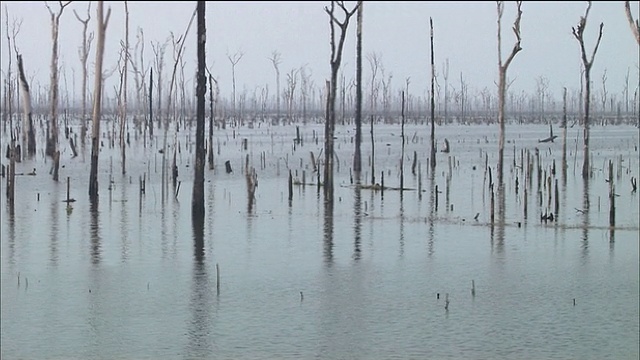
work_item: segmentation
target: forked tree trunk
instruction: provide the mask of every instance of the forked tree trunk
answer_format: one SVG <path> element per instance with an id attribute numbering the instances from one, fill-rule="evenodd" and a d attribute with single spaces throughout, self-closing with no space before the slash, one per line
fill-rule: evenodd
<path id="1" fill-rule="evenodd" d="M 499 1 L 497 5 L 498 16 L 497 25 L 498 30 L 497 34 L 498 44 L 499 75 L 498 86 L 498 109 L 499 131 L 499 149 L 497 170 L 498 172 L 498 187 L 501 191 L 503 184 L 504 145 L 505 141 L 505 108 L 506 90 L 507 86 L 506 82 L 507 78 L 506 74 L 509 66 L 517 53 L 522 50 L 520 45 L 521 41 L 520 32 L 520 22 L 522 14 L 521 8 L 522 2 L 520 1 L 517 2 L 517 13 L 512 30 L 513 29 L 516 40 L 511 52 L 504 63 L 502 62 L 501 47 L 501 22 L 504 6 L 503 2 Z"/>
<path id="2" fill-rule="evenodd" d="M 88 24 L 91 18 L 90 11 L 91 3 L 89 3 L 87 10 L 87 16 L 86 20 L 81 19 L 74 9 L 74 13 L 76 17 L 83 25 L 83 37 L 82 46 L 80 52 L 80 58 L 82 65 L 82 108 L 81 131 L 81 143 L 84 149 L 87 128 L 86 109 L 87 87 L 87 61 L 91 43 L 93 39 L 93 33 L 90 33 L 87 37 L 87 32 Z"/>
<path id="3" fill-rule="evenodd" d="M 330 18 L 330 31 L 331 59 L 330 63 L 331 67 L 331 74 L 330 87 L 328 92 L 327 115 L 325 130 L 325 150 L 324 189 L 325 198 L 331 202 L 333 199 L 333 169 L 334 147 L 335 119 L 335 105 L 337 89 L 338 73 L 341 63 L 343 48 L 350 19 L 355 13 L 358 8 L 359 2 L 355 8 L 350 11 L 346 9 L 343 2 L 339 1 L 332 1 L 330 9 L 324 8 Z M 341 23 L 335 16 L 334 12 L 336 3 L 341 8 L 344 14 L 344 19 Z M 340 37 L 336 46 L 335 24 L 340 28 Z"/>
<path id="4" fill-rule="evenodd" d="M 580 20 L 577 27 L 572 27 L 572 31 L 580 46 L 582 63 L 584 67 L 584 116 L 583 122 L 584 126 L 584 137 L 583 149 L 584 155 L 582 171 L 582 175 L 583 179 L 588 179 L 590 173 L 589 150 L 589 129 L 590 123 L 589 119 L 590 105 L 590 71 L 602 37 L 604 24 L 601 22 L 599 29 L 599 35 L 590 59 L 587 58 L 584 42 L 584 32 L 588 16 L 591 6 L 591 1 L 589 1 L 585 14 Z"/>
<path id="5" fill-rule="evenodd" d="M 69 5 L 71 1 L 65 3 L 59 2 L 60 8 L 57 13 L 53 12 L 45 2 L 50 14 L 51 22 L 52 46 L 50 87 L 50 130 L 47 137 L 46 154 L 53 158 L 53 180 L 58 182 L 59 162 L 59 156 L 57 148 L 58 144 L 58 126 L 57 122 L 58 102 L 58 51 L 59 21 L 65 7 Z"/>
<path id="6" fill-rule="evenodd" d="M 98 197 L 98 160 L 100 148 L 100 142 L 99 140 L 100 134 L 101 103 L 102 95 L 102 76 L 103 60 L 105 40 L 105 34 L 111 11 L 109 8 L 105 17 L 103 11 L 103 1 L 98 1 L 97 10 L 97 43 L 95 69 L 94 96 L 92 127 L 92 142 L 91 163 L 89 185 L 89 197 L 91 203 L 97 203 Z"/>

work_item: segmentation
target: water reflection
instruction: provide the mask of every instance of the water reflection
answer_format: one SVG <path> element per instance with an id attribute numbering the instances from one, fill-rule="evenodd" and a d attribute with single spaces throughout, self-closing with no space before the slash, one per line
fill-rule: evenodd
<path id="1" fill-rule="evenodd" d="M 9 258 L 9 264 L 13 266 L 15 263 L 15 241 L 16 237 L 15 226 L 15 214 L 14 207 L 7 202 L 8 224 L 8 236 Z"/>
<path id="2" fill-rule="evenodd" d="M 51 201 L 50 207 L 51 213 L 51 219 L 49 224 L 50 230 L 50 258 L 49 258 L 51 265 L 55 267 L 58 261 L 58 244 L 59 228 L 59 224 L 58 213 L 60 204 L 58 202 L 57 196 L 52 196 Z"/>
<path id="3" fill-rule="evenodd" d="M 491 223 L 491 241 L 492 251 L 495 250 L 498 255 L 503 255 L 504 253 L 505 222 L 505 190 L 503 185 L 499 185 L 497 191 L 497 210 L 497 220 L 495 224 Z M 494 235 L 494 225 L 495 227 L 495 238 Z"/>
<path id="4" fill-rule="evenodd" d="M 405 243 L 404 234 L 404 222 L 405 218 L 404 213 L 404 209 L 403 194 L 402 196 L 403 190 L 400 190 L 400 197 L 399 212 L 400 222 L 399 227 L 400 225 L 399 244 L 399 257 L 403 258 L 404 252 L 404 247 Z"/>
<path id="5" fill-rule="evenodd" d="M 129 221 L 127 208 L 126 203 L 127 198 L 126 193 L 126 186 L 123 181 L 121 188 L 121 217 L 120 224 L 119 228 L 121 229 L 121 258 L 122 262 L 126 262 L 128 260 L 129 252 L 129 245 L 130 247 L 128 236 Z"/>
<path id="6" fill-rule="evenodd" d="M 99 215 L 98 202 L 97 200 L 90 203 L 90 231 L 91 253 L 91 258 L 92 264 L 96 265 L 100 263 L 101 257 L 101 245 L 100 226 Z"/>
<path id="7" fill-rule="evenodd" d="M 331 265 L 333 261 L 333 211 L 334 205 L 332 199 L 324 199 L 324 224 L 323 228 L 324 232 L 323 243 L 324 244 L 323 251 L 325 263 L 328 265 Z"/>
<path id="8" fill-rule="evenodd" d="M 356 261 L 360 259 L 361 255 L 361 242 L 362 213 L 362 208 L 361 185 L 360 172 L 355 171 L 355 176 L 354 203 L 354 252 L 352 257 Z"/>
<path id="9" fill-rule="evenodd" d="M 584 179 L 583 192 L 583 208 L 581 212 L 583 220 L 582 227 L 582 260 L 585 261 L 588 259 L 589 251 L 588 237 L 589 231 L 589 212 L 590 208 L 589 189 L 589 179 L 588 177 Z"/>
<path id="10" fill-rule="evenodd" d="M 437 194 L 436 195 L 435 177 L 435 173 L 434 169 L 430 169 L 429 174 L 429 211 L 427 219 L 428 225 L 428 256 L 431 257 L 434 253 L 434 228 L 436 204 L 436 200 Z"/>
<path id="11" fill-rule="evenodd" d="M 192 276 L 191 294 L 189 306 L 191 317 L 189 322 L 187 335 L 188 340 L 185 357 L 189 359 L 204 358 L 210 356 L 213 351 L 213 341 L 215 337 L 211 335 L 211 302 L 213 298 L 212 288 L 208 273 L 208 267 L 205 258 L 204 233 L 204 216 L 192 216 L 194 251 L 194 256 Z"/>

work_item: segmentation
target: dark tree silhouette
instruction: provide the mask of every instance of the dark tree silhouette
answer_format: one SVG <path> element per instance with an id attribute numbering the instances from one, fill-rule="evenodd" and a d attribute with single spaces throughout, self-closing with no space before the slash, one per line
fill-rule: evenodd
<path id="1" fill-rule="evenodd" d="M 192 197 L 192 215 L 193 219 L 202 219 L 205 213 L 204 198 L 204 178 L 205 156 L 204 143 L 205 121 L 205 91 L 206 93 L 205 60 L 206 27 L 205 20 L 205 1 L 197 1 L 197 56 L 198 60 L 197 67 L 197 103 L 196 114 L 197 118 L 196 123 L 196 154 L 194 174 L 194 181 Z"/>

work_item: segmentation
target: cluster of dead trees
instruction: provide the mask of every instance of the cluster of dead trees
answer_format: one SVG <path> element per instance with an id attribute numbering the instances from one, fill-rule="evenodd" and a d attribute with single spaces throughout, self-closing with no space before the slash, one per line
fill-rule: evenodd
<path id="1" fill-rule="evenodd" d="M 399 93 L 392 85 L 393 75 L 384 68 L 380 54 L 372 53 L 366 56 L 370 72 L 368 80 L 363 81 L 362 29 L 364 6 L 360 0 L 350 9 L 341 1 L 331 1 L 324 11 L 329 17 L 330 77 L 325 84 L 313 84 L 310 70 L 305 66 L 287 71 L 284 89 L 281 89 L 281 54 L 275 50 L 268 59 L 274 67 L 276 86 L 275 94 L 269 94 L 268 87 L 256 88 L 251 95 L 246 89 L 238 93 L 236 89 L 236 68 L 244 56 L 242 51 L 227 55 L 232 70 L 232 93 L 230 99 L 221 98 L 217 81 L 204 64 L 198 63 L 196 96 L 189 95 L 183 52 L 190 26 L 199 11 L 204 11 L 204 5 L 199 2 L 183 36 L 176 37 L 173 33 L 165 42 L 150 43 L 154 54 L 153 66 L 144 65 L 145 42 L 143 29 L 138 29 L 134 47 L 129 43 L 129 11 L 125 0 L 125 38 L 121 42 L 119 61 L 115 68 L 105 71 L 103 65 L 105 35 L 110 15 L 110 8 L 105 13 L 103 1 L 96 4 L 96 18 L 92 19 L 91 3 L 82 18 L 74 9 L 75 18 L 84 26 L 79 54 L 82 73 L 81 100 L 72 104 L 66 96 L 66 110 L 75 109 L 81 116 L 81 140 L 83 145 L 87 136 L 89 100 L 92 104 L 90 198 L 97 199 L 98 189 L 97 179 L 100 127 L 100 120 L 107 114 L 112 115 L 111 136 L 120 140 L 122 174 L 126 173 L 126 144 L 128 140 L 129 118 L 133 115 L 133 125 L 144 132 L 144 138 L 153 136 L 154 128 L 165 130 L 163 150 L 167 148 L 167 129 L 195 118 L 197 135 L 205 131 L 204 122 L 200 128 L 200 120 L 206 116 L 206 109 L 200 109 L 209 79 L 209 148 L 211 148 L 214 127 L 225 127 L 228 121 L 237 126 L 256 121 L 316 121 L 325 123 L 324 165 L 324 186 L 328 196 L 333 192 L 333 139 L 336 125 L 354 122 L 356 129 L 353 168 L 357 172 L 361 171 L 360 149 L 362 138 L 362 125 L 368 117 L 372 127 L 375 121 L 395 122 L 399 115 L 415 122 L 429 119 L 431 124 L 431 166 L 435 168 L 435 123 L 470 123 L 482 113 L 483 121 L 499 123 L 498 180 L 502 180 L 505 123 L 516 116 L 540 117 L 544 122 L 547 113 L 552 116 L 561 112 L 547 104 L 552 104 L 548 80 L 540 76 L 535 96 L 509 93 L 508 67 L 522 49 L 520 28 L 522 2 L 516 2 L 517 10 L 512 29 L 515 40 L 511 51 L 504 61 L 501 55 L 503 2 L 497 1 L 498 80 L 496 93 L 486 88 L 474 95 L 469 93 L 469 87 L 461 72 L 458 86 L 449 81 L 449 60 L 445 60 L 440 76 L 444 81 L 444 91 L 434 86 L 437 72 L 433 45 L 437 38 L 434 34 L 434 21 L 430 18 L 431 52 L 431 89 L 425 97 L 409 93 L 410 80 L 406 78 Z M 16 44 L 21 22 L 14 21 L 11 28 L 6 16 L 6 34 L 10 61 L 4 86 L 3 127 L 10 126 L 10 154 L 15 154 L 21 138 L 28 156 L 36 154 L 34 109 L 43 110 L 46 98 L 47 107 L 45 154 L 53 160 L 51 172 L 54 182 L 59 179 L 60 140 L 59 107 L 62 101 L 59 94 L 60 70 L 58 51 L 60 22 L 71 2 L 58 2 L 54 8 L 45 3 L 50 15 L 51 29 L 51 49 L 50 82 L 46 94 L 41 84 L 34 93 L 33 79 L 29 80 L 24 69 L 29 59 L 23 59 Z M 616 113 L 634 114 L 632 121 L 637 122 L 638 89 L 630 100 L 629 78 L 621 97 L 609 94 L 604 73 L 598 104 L 593 104 L 591 69 L 603 34 L 604 24 L 600 24 L 598 36 L 592 51 L 587 50 L 584 40 L 591 3 L 587 2 L 586 11 L 572 31 L 581 51 L 582 65 L 582 88 L 573 92 L 568 101 L 565 88 L 563 112 L 572 111 L 579 114 L 579 122 L 584 128 L 584 153 L 583 176 L 588 171 L 589 128 L 593 114 Z M 348 81 L 341 67 L 345 42 L 351 19 L 356 16 L 356 72 L 353 80 Z M 96 23 L 95 75 L 93 92 L 88 91 L 88 61 L 94 37 L 88 26 L 92 20 Z M 14 115 L 19 113 L 13 106 L 19 96 L 12 80 L 12 59 L 17 58 L 18 75 L 23 113 L 21 122 L 13 122 Z M 164 81 L 165 54 L 170 44 L 173 50 L 173 65 L 168 88 Z M 634 36 L 640 45 L 638 20 L 634 20 L 627 0 L 624 10 Z M 104 90 L 103 79 L 117 73 L 119 81 L 113 92 Z M 198 46 L 203 46 L 205 33 L 197 34 Z M 131 87 L 134 91 L 133 103 L 128 96 Z M 133 74 L 133 86 L 129 85 L 128 74 Z M 195 100 L 196 116 L 190 111 Z M 71 136 L 70 141 L 75 153 L 75 145 Z M 111 106 L 103 109 L 103 101 Z M 212 167 L 212 152 L 209 159 Z"/>

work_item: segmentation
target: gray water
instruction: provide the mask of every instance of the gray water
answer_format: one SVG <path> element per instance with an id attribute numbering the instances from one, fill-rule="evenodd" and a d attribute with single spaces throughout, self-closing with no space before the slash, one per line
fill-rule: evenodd
<path id="1" fill-rule="evenodd" d="M 350 180 L 353 128 L 339 125 L 336 130 L 337 157 L 334 205 L 327 205 L 316 185 L 294 186 L 292 202 L 288 201 L 287 181 L 289 168 L 297 179 L 316 183 L 309 152 L 321 159 L 323 125 L 302 126 L 303 145 L 294 145 L 295 127 L 262 125 L 254 128 L 216 130 L 216 170 L 205 170 L 206 212 L 203 233 L 194 232 L 191 215 L 194 137 L 184 130 L 167 138 L 171 146 L 177 138 L 180 190 L 161 186 L 162 132 L 145 148 L 132 134 L 127 156 L 127 175 L 121 175 L 119 148 L 110 149 L 106 139 L 100 155 L 100 201 L 95 209 L 88 202 L 89 148 L 73 159 L 67 146 L 63 146 L 59 184 L 48 175 L 50 163 L 39 150 L 37 157 L 18 164 L 17 174 L 37 169 L 37 176 L 17 176 L 15 210 L 11 213 L 6 204 L 4 180 L 1 187 L 1 359 L 620 359 L 639 359 L 639 246 L 638 195 L 631 193 L 630 177 L 638 177 L 638 128 L 625 126 L 592 128 L 593 173 L 586 190 L 581 176 L 581 129 L 568 129 L 568 167 L 566 185 L 557 171 L 561 202 L 557 222 L 540 222 L 539 215 L 549 210 L 546 187 L 537 195 L 535 174 L 528 195 L 528 215 L 525 219 L 520 149 L 539 150 L 541 166 L 550 175 L 553 162 L 560 168 L 562 139 L 543 144 L 536 141 L 547 136 L 547 126 L 508 126 L 505 156 L 505 214 L 491 225 L 486 160 L 495 173 L 497 143 L 496 126 L 438 126 L 437 139 L 449 139 L 451 154 L 438 153 L 436 172 L 428 172 L 428 127 L 412 125 L 405 128 L 404 192 L 355 189 Z M 384 170 L 385 186 L 399 187 L 401 137 L 399 125 L 375 127 L 376 183 Z M 606 165 L 609 160 L 614 160 L 616 194 L 616 228 L 609 229 L 609 203 Z M 255 203 L 249 208 L 244 170 L 247 155 L 258 176 Z M 369 184 L 371 144 L 368 129 L 363 129 L 363 183 Z M 137 179 L 147 174 L 147 192 L 141 196 Z M 71 185 L 71 210 L 65 202 L 67 176 Z M 419 160 L 415 176 L 411 171 L 414 150 Z M 231 161 L 233 174 L 224 173 L 224 161 Z M 515 176 L 520 177 L 519 193 L 515 194 Z M 242 138 L 248 138 L 248 150 L 242 150 Z M 436 206 L 435 185 L 439 192 Z"/>

